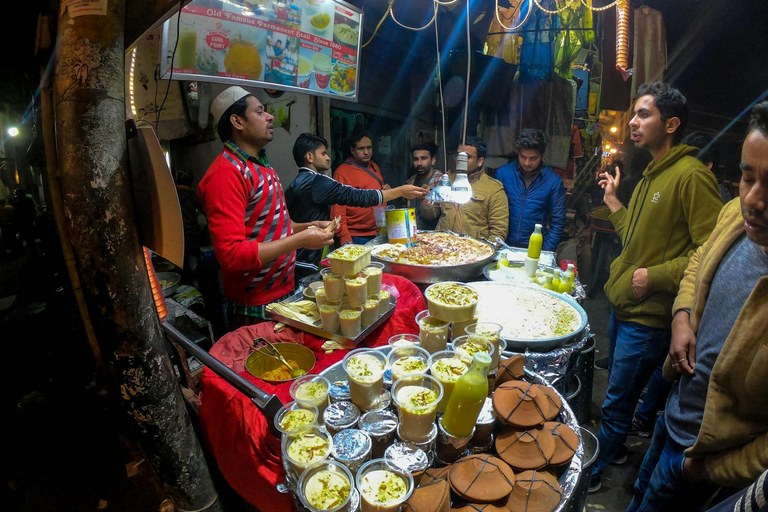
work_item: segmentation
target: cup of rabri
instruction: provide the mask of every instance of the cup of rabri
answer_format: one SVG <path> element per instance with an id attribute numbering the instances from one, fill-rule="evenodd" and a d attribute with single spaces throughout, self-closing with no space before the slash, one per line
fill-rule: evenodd
<path id="1" fill-rule="evenodd" d="M 325 290 L 325 294 L 327 301 L 341 301 L 344 294 L 344 281 L 342 275 L 333 273 L 331 269 L 326 268 L 321 271 L 321 277 L 322 275 Z"/>
<path id="2" fill-rule="evenodd" d="M 293 401 L 282 406 L 278 411 L 274 418 L 276 429 L 286 436 L 294 435 L 313 426 L 320 424 L 322 416 L 317 407 L 312 403 Z"/>
<path id="3" fill-rule="evenodd" d="M 298 491 L 299 497 L 305 507 L 312 512 L 333 512 L 347 509 L 354 486 L 354 477 L 347 467 L 334 460 L 326 460 L 310 465 L 303 473 L 298 482 Z"/>
<path id="4" fill-rule="evenodd" d="M 429 353 L 421 347 L 414 345 L 409 346 L 393 347 L 388 355 L 388 366 L 392 374 L 392 382 L 402 379 L 407 379 L 416 377 L 427 373 L 428 367 Z"/>
<path id="5" fill-rule="evenodd" d="M 283 435 L 281 443 L 281 449 L 283 458 L 288 461 L 294 470 L 297 476 L 300 476 L 307 467 L 314 463 L 328 459 L 330 455 L 332 446 L 332 439 L 330 434 L 326 429 L 317 426 L 313 426 L 294 435 Z"/>
<path id="6" fill-rule="evenodd" d="M 492 358 L 495 351 L 494 345 L 489 341 L 485 339 L 472 339 L 470 336 L 466 335 L 455 339 L 452 342 L 452 348 L 461 359 L 469 365 L 473 360 L 475 353 L 483 352 Z"/>
<path id="7" fill-rule="evenodd" d="M 367 285 L 369 295 L 376 294 L 380 292 L 382 284 L 382 277 L 384 266 L 384 264 L 377 262 L 373 262 L 363 269 L 362 273 L 367 277 Z"/>
<path id="8" fill-rule="evenodd" d="M 342 365 L 348 376 L 349 389 L 352 403 L 364 411 L 371 410 L 381 395 L 383 388 L 383 378 L 386 365 L 386 358 L 381 351 L 372 349 L 357 349 L 349 352 L 342 361 Z"/>
<path id="9" fill-rule="evenodd" d="M 319 305 L 319 310 L 322 328 L 327 331 L 332 332 L 338 332 L 340 328 L 340 323 L 338 311 L 338 306 L 326 303 Z"/>
<path id="10" fill-rule="evenodd" d="M 421 341 L 419 336 L 414 334 L 398 334 L 389 338 L 388 345 L 394 348 L 404 346 L 409 346 L 413 345 L 420 346 Z"/>
<path id="11" fill-rule="evenodd" d="M 494 351 L 491 355 L 491 364 L 488 371 L 493 371 L 498 367 L 501 349 L 500 344 L 500 340 L 502 328 L 500 324 L 488 322 L 479 322 L 465 327 L 465 331 L 470 340 L 477 340 L 479 339 L 488 341 L 494 345 Z"/>
<path id="12" fill-rule="evenodd" d="M 305 375 L 294 380 L 290 387 L 289 392 L 292 398 L 296 401 L 302 404 L 311 404 L 318 408 L 318 418 L 321 418 L 326 408 L 330 403 L 329 393 L 330 389 L 330 383 L 327 378 L 319 375 Z"/>
<path id="13" fill-rule="evenodd" d="M 366 328 L 372 324 L 378 319 L 379 307 L 379 298 L 371 298 L 374 296 L 369 296 L 364 305 L 361 320 L 361 324 L 362 328 Z"/>
<path id="14" fill-rule="evenodd" d="M 361 273 L 344 277 L 344 283 L 349 303 L 354 307 L 361 307 L 365 304 L 368 295 L 367 278 Z"/>
<path id="15" fill-rule="evenodd" d="M 356 475 L 356 485 L 361 497 L 361 512 L 397 512 L 402 504 L 411 496 L 414 486 L 414 481 L 410 472 L 384 459 L 373 459 L 362 466 Z"/>
<path id="16" fill-rule="evenodd" d="M 443 386 L 435 377 L 423 374 L 398 380 L 392 386 L 392 396 L 397 406 L 400 423 L 399 434 L 405 441 L 422 442 L 428 438 L 434 427 L 438 405 L 443 395 Z"/>
<path id="17" fill-rule="evenodd" d="M 452 350 L 443 350 L 435 353 L 431 355 L 428 363 L 431 375 L 440 381 L 444 388 L 443 396 L 438 404 L 437 411 L 441 413 L 445 412 L 445 410 L 457 380 L 468 371 L 469 365 L 464 361 Z"/>
<path id="18" fill-rule="evenodd" d="M 363 308 L 361 307 L 354 307 L 349 304 L 343 304 L 338 307 L 338 313 L 340 325 L 340 329 L 343 336 L 349 338 L 355 338 L 360 334 L 362 327 L 361 319 Z"/>
<path id="19" fill-rule="evenodd" d="M 323 305 L 328 303 L 328 300 L 326 295 L 324 286 L 321 287 L 316 289 L 315 292 L 315 300 L 318 306 L 319 307 Z"/>
<path id="20" fill-rule="evenodd" d="M 391 294 L 386 290 L 382 289 L 379 293 L 379 300 L 380 298 L 379 307 L 379 316 L 383 316 L 389 310 L 390 306 L 390 300 Z"/>
<path id="21" fill-rule="evenodd" d="M 416 315 L 415 320 L 419 326 L 420 332 L 421 347 L 431 354 L 446 349 L 448 337 L 448 330 L 450 323 L 442 321 L 430 315 L 428 310 L 424 310 Z"/>

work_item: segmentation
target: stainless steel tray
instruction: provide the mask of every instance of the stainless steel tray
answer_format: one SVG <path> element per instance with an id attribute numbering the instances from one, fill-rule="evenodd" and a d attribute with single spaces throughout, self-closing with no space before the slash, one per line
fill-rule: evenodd
<path id="1" fill-rule="evenodd" d="M 395 310 L 396 300 L 395 296 L 390 296 L 390 304 L 389 309 L 372 324 L 362 330 L 360 334 L 354 338 L 349 338 L 342 335 L 341 332 L 332 332 L 323 329 L 319 320 L 314 324 L 310 324 L 286 317 L 282 315 L 268 312 L 269 317 L 277 321 L 298 329 L 308 332 L 322 338 L 331 339 L 335 339 L 350 340 L 354 345 L 358 344 L 393 315 Z M 283 301 L 289 303 L 305 299 L 302 291 L 298 291 Z"/>
<path id="2" fill-rule="evenodd" d="M 478 240 L 494 249 L 492 253 L 484 259 L 472 263 L 450 266 L 431 266 L 399 263 L 390 261 L 377 257 L 374 250 L 371 254 L 372 260 L 384 264 L 384 272 L 399 275 L 416 283 L 431 284 L 447 281 L 454 281 L 465 282 L 470 281 L 482 275 L 484 267 L 494 259 L 496 248 L 493 244 L 483 240 Z"/>
<path id="3" fill-rule="evenodd" d="M 564 396 L 554 388 L 552 388 L 562 402 L 563 406 L 559 416 L 556 420 L 568 425 L 579 437 L 579 445 L 574 456 L 568 466 L 558 478 L 562 491 L 561 500 L 553 512 L 562 512 L 566 511 L 573 497 L 575 489 L 581 475 L 584 456 L 584 444 L 581 438 L 581 431 L 574 413 Z M 331 382 L 347 381 L 347 375 L 340 361 L 323 370 L 320 375 L 325 377 Z M 537 374 L 527 372 L 527 380 L 552 387 L 544 378 Z M 391 350 L 390 346 L 376 347 L 386 356 Z M 511 357 L 514 353 L 508 352 L 502 352 L 504 358 Z M 495 454 L 495 450 L 490 452 Z"/>

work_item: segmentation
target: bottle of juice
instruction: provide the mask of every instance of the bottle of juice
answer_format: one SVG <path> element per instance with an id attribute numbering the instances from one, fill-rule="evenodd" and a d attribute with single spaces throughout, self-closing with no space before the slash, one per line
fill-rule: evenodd
<path id="1" fill-rule="evenodd" d="M 574 274 L 573 265 L 569 264 L 563 276 L 561 283 L 561 287 L 560 291 L 570 293 L 572 288 L 572 285 L 574 281 Z"/>
<path id="2" fill-rule="evenodd" d="M 535 230 L 531 235 L 529 240 L 527 256 L 533 259 L 539 259 L 541 253 L 543 242 L 543 236 L 541 232 L 542 228 L 542 224 L 535 224 Z"/>
<path id="3" fill-rule="evenodd" d="M 554 287 L 553 282 L 553 278 L 550 274 L 550 276 L 547 276 L 546 281 L 543 285 L 543 288 L 555 291 L 557 291 Z"/>
<path id="4" fill-rule="evenodd" d="M 570 282 L 572 286 L 574 285 L 575 281 L 575 268 L 573 264 L 568 264 L 566 274 L 569 272 L 571 273 L 570 276 Z"/>
<path id="5" fill-rule="evenodd" d="M 453 436 L 460 437 L 466 437 L 470 435 L 483 406 L 489 391 L 487 374 L 491 361 L 490 356 L 482 351 L 474 354 L 472 363 L 468 371 L 457 380 L 441 421 L 444 429 Z"/>
<path id="6" fill-rule="evenodd" d="M 561 284 L 561 279 L 562 277 L 560 272 L 556 270 L 553 276 L 552 281 L 552 290 L 559 290 L 559 288 Z"/>

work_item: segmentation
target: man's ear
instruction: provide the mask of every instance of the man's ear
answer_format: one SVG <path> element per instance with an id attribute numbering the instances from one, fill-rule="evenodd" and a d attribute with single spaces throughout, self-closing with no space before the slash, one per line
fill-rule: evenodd
<path id="1" fill-rule="evenodd" d="M 680 126 L 681 122 L 679 118 L 677 117 L 672 117 L 668 119 L 667 118 L 666 124 L 667 134 L 671 134 L 675 133 Z"/>
<path id="2" fill-rule="evenodd" d="M 431 161 L 431 165 L 434 166 L 436 165 L 437 159 L 436 157 L 432 157 Z"/>
<path id="3" fill-rule="evenodd" d="M 481 169 L 483 166 L 485 157 L 481 157 L 477 159 L 478 165 Z"/>
<path id="4" fill-rule="evenodd" d="M 306 163 L 311 164 L 315 163 L 314 162 L 314 153 L 310 151 L 309 151 L 305 154 L 304 158 Z"/>
<path id="5" fill-rule="evenodd" d="M 229 119 L 234 129 L 238 130 L 242 130 L 245 128 L 244 127 L 240 118 L 237 114 L 231 114 Z"/>

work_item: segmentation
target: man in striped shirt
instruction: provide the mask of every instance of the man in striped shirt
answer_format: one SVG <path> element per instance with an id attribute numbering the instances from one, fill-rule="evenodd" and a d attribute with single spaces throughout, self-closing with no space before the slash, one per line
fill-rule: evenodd
<path id="1" fill-rule="evenodd" d="M 224 149 L 211 165 L 198 186 L 198 194 L 206 214 L 215 254 L 220 265 L 224 291 L 227 298 L 230 327 L 235 328 L 265 319 L 264 306 L 285 297 L 293 292 L 296 251 L 301 248 L 319 249 L 333 241 L 333 234 L 325 231 L 329 221 L 317 221 L 310 223 L 293 223 L 289 216 L 282 187 L 276 173 L 259 153 L 273 137 L 272 115 L 267 112 L 259 100 L 242 88 L 235 86 L 227 89 L 214 100 L 211 108 L 219 136 L 224 144 Z"/>

